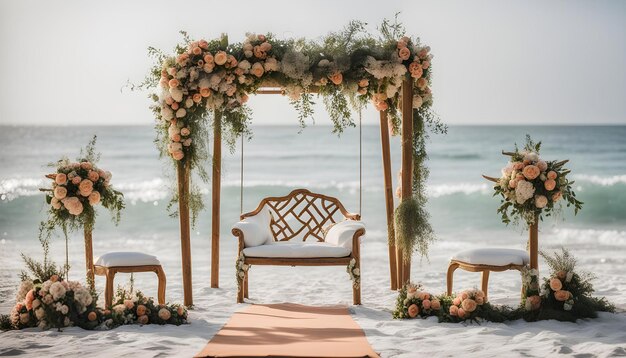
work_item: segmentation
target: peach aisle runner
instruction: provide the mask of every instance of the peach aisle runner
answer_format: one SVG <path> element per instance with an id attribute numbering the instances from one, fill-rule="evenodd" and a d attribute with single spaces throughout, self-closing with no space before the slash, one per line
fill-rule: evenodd
<path id="1" fill-rule="evenodd" d="M 338 357 L 379 357 L 369 344 L 363 331 L 351 317 L 346 307 L 315 307 L 286 303 L 282 304 L 252 305 L 234 314 L 227 323 L 195 357 Z"/>

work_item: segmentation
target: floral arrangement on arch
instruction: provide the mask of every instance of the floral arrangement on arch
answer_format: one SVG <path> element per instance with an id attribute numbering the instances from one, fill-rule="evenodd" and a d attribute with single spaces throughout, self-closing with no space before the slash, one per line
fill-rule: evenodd
<path id="1" fill-rule="evenodd" d="M 45 198 L 48 205 L 48 219 L 41 225 L 40 236 L 49 235 L 56 228 L 61 228 L 67 241 L 67 232 L 83 228 L 90 230 L 94 227 L 96 214 L 95 210 L 96 206 L 100 205 L 109 210 L 112 214 L 115 223 L 119 223 L 121 211 L 124 207 L 123 194 L 112 187 L 110 183 L 112 176 L 111 172 L 96 167 L 100 156 L 95 150 L 96 136 L 94 136 L 85 149 L 81 150 L 80 156 L 73 162 L 66 157 L 49 165 L 56 169 L 55 173 L 49 174 L 46 177 L 52 180 L 51 188 L 39 189 L 48 193 Z M 70 268 L 66 259 L 66 271 Z"/>
<path id="2" fill-rule="evenodd" d="M 516 144 L 514 152 L 502 152 L 511 157 L 510 162 L 502 170 L 502 176 L 498 179 L 484 176 L 490 180 L 496 182 L 494 196 L 498 195 L 502 196 L 502 203 L 498 211 L 501 215 L 502 221 L 507 224 L 512 220 L 517 221 L 520 217 L 529 225 L 535 224 L 537 218 L 542 219 L 542 213 L 549 217 L 556 210 L 560 209 L 559 201 L 565 200 L 567 207 L 573 206 L 576 215 L 582 207 L 583 203 L 577 199 L 572 187 L 574 183 L 567 176 L 571 172 L 563 167 L 569 160 L 557 161 L 544 161 L 539 154 L 541 142 L 536 143 L 528 136 L 523 150 L 519 150 Z"/>
<path id="3" fill-rule="evenodd" d="M 418 247 L 423 254 L 433 236 L 424 207 L 426 201 L 423 187 L 428 174 L 423 164 L 426 160 L 425 141 L 427 126 L 435 132 L 445 132 L 446 128 L 430 109 L 433 98 L 431 89 L 432 57 L 430 47 L 422 45 L 418 38 L 406 37 L 404 27 L 397 21 L 384 20 L 378 28 L 380 34 L 377 39 L 367 32 L 365 22 L 351 21 L 342 31 L 331 33 L 318 42 L 301 39 L 279 39 L 271 34 L 249 33 L 241 43 L 230 43 L 225 35 L 213 40 L 193 40 L 183 31 L 184 42 L 176 46 L 173 56 L 149 47 L 149 53 L 157 61 L 148 76 L 138 87 L 156 90 L 151 96 L 155 103 L 151 108 L 156 118 L 157 142 L 161 155 L 171 157 L 175 165 L 182 164 L 196 170 L 202 180 L 208 183 L 209 177 L 202 165 L 209 157 L 206 141 L 210 122 L 232 148 L 237 137 L 250 134 L 249 124 L 252 112 L 246 104 L 249 98 L 261 85 L 279 88 L 298 112 L 298 120 L 303 127 L 306 119 L 313 117 L 313 91 L 322 98 L 334 127 L 334 132 L 341 133 L 345 127 L 355 126 L 351 111 L 360 112 L 370 101 L 377 110 L 387 112 L 393 133 L 398 133 L 401 120 L 399 109 L 402 100 L 412 101 L 414 123 L 414 204 L 411 209 L 420 208 L 418 226 L 424 229 L 402 236 L 421 237 Z M 199 188 L 191 186 L 190 205 L 193 221 L 204 206 Z M 405 79 L 409 79 L 413 89 L 411 98 L 402 99 L 401 86 Z M 411 250 L 415 240 L 407 239 Z M 174 195 L 170 207 L 178 198 Z"/>
<path id="4" fill-rule="evenodd" d="M 393 313 L 393 318 L 414 318 L 418 317 L 425 318 L 431 316 L 439 316 L 441 313 L 442 305 L 439 298 L 423 290 L 422 284 L 409 283 L 402 288 L 398 296 L 396 303 L 396 307 Z"/>

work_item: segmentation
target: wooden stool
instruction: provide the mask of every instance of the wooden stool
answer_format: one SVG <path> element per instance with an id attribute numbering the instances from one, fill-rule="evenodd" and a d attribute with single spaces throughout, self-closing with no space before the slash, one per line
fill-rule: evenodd
<path id="1" fill-rule="evenodd" d="M 165 304 L 166 277 L 159 260 L 155 256 L 138 252 L 111 252 L 100 256 L 94 265 L 94 274 L 106 277 L 105 296 L 105 307 L 110 307 L 112 303 L 114 288 L 114 278 L 116 273 L 155 272 L 158 277 L 158 300 L 159 304 Z"/>
<path id="2" fill-rule="evenodd" d="M 509 270 L 517 270 L 521 271 L 529 262 L 529 256 L 526 251 L 513 249 L 487 248 L 482 249 L 478 249 L 462 251 L 452 256 L 447 273 L 447 293 L 450 297 L 452 293 L 454 271 L 458 268 L 472 272 L 482 272 L 481 288 L 485 295 L 485 301 L 487 301 L 488 293 L 488 283 L 489 275 L 491 271 L 499 272 Z"/>

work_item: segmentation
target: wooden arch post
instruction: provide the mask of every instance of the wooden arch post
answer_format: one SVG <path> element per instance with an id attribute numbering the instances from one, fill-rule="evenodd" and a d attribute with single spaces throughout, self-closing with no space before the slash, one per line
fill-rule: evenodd
<path id="1" fill-rule="evenodd" d="M 184 305 L 189 306 L 193 305 L 192 278 L 191 246 L 190 239 L 190 214 L 189 209 L 190 177 L 190 162 L 178 161 L 177 170 L 179 205 L 179 214 L 182 261 L 183 289 L 184 293 Z"/>
<path id="2" fill-rule="evenodd" d="M 390 145 L 388 119 L 386 111 L 380 111 L 380 127 L 381 135 L 382 157 L 384 184 L 387 223 L 389 259 L 390 271 L 390 286 L 391 290 L 398 290 L 397 262 L 396 257 L 397 256 L 395 242 L 394 217 L 394 200 L 393 196 L 391 168 Z"/>
<path id="3" fill-rule="evenodd" d="M 211 254 L 211 288 L 219 288 L 219 252 L 220 230 L 220 206 L 221 184 L 221 149 L 222 145 L 221 140 L 221 112 L 216 110 L 214 117 L 213 166 L 212 164 L 212 231 Z"/>
<path id="4" fill-rule="evenodd" d="M 402 122 L 401 145 L 401 152 L 402 186 L 401 201 L 410 200 L 412 196 L 413 162 L 413 107 L 412 103 L 413 93 L 413 84 L 408 73 L 402 83 Z M 411 258 L 412 252 L 406 252 L 398 251 L 398 266 L 399 288 L 410 281 Z"/>

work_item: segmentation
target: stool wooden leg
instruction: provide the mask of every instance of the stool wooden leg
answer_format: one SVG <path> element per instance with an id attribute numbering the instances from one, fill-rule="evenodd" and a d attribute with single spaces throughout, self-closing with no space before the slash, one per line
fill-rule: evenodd
<path id="1" fill-rule="evenodd" d="M 484 270 L 483 272 L 482 270 L 481 287 L 484 294 L 485 294 L 484 301 L 487 302 L 488 298 L 488 283 L 490 271 L 486 270 Z"/>
<path id="2" fill-rule="evenodd" d="M 106 279 L 105 292 L 105 307 L 110 308 L 111 308 L 112 304 L 113 296 L 114 278 L 116 273 L 116 271 L 112 269 L 107 269 L 105 275 Z"/>
<path id="3" fill-rule="evenodd" d="M 459 264 L 455 263 L 450 263 L 447 273 L 447 295 L 450 296 L 452 295 L 453 283 L 453 276 L 454 272 L 459 266 Z"/>
<path id="4" fill-rule="evenodd" d="M 249 298 L 248 292 L 249 276 L 249 270 L 251 268 L 248 268 L 248 269 L 245 273 L 244 280 L 244 298 Z"/>
<path id="5" fill-rule="evenodd" d="M 156 267 L 156 273 L 158 277 L 158 300 L 159 304 L 165 304 L 166 281 L 166 277 L 164 272 L 161 266 Z"/>

